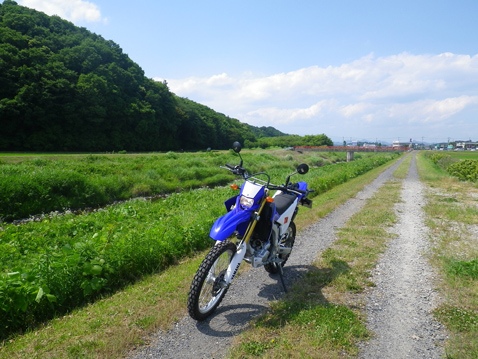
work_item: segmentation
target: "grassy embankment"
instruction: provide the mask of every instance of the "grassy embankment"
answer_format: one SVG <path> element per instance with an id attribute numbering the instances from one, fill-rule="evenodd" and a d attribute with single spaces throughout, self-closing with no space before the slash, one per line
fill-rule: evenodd
<path id="1" fill-rule="evenodd" d="M 1 355 L 22 357 L 69 356 L 116 356 L 133 342 L 142 336 L 146 330 L 167 325 L 162 323 L 168 323 L 178 315 L 171 297 L 178 295 L 179 303 L 184 304 L 184 298 L 191 276 L 203 254 L 191 264 L 190 270 L 187 265 L 165 270 L 149 284 L 146 278 L 143 287 L 131 296 L 138 297 L 140 310 L 136 311 L 134 301 L 127 295 L 129 288 L 120 293 L 129 298 L 124 303 L 104 304 L 122 297 L 114 295 L 96 304 L 74 312 L 71 316 L 49 322 L 44 329 L 20 336 L 3 343 L 0 351 Z M 82 238 L 89 242 L 96 238 L 105 238 L 107 244 L 114 238 L 130 237 L 143 238 L 147 229 L 158 227 L 158 218 L 166 213 L 156 208 L 154 204 L 144 205 L 144 201 L 136 201 L 110 207 L 100 212 L 73 217 L 72 215 L 47 217 L 40 222 L 33 222 L 26 226 L 13 226 L 4 224 L 2 230 L 2 239 L 9 238 L 4 235 L 10 230 L 21 243 L 26 233 L 36 230 L 34 238 L 50 239 L 65 236 L 81 242 Z M 307 180 L 314 187 L 323 191 L 344 181 L 351 173 L 349 169 L 358 165 L 359 164 L 343 165 L 334 168 L 339 171 L 333 176 L 327 173 L 335 166 L 323 167 L 317 172 L 312 170 Z M 180 203 L 187 205 L 191 204 L 186 198 L 192 196 L 191 202 L 197 202 L 197 194 L 186 194 L 185 197 L 173 196 L 173 208 Z M 279 168 L 277 158 L 269 154 L 259 154 L 260 167 L 269 160 L 274 168 Z M 289 163 L 286 168 L 274 175 L 283 177 L 298 160 L 287 154 L 284 160 Z M 185 236 L 184 229 L 191 228 L 183 223 L 174 223 L 182 231 L 179 237 Z M 87 274 L 90 281 L 95 279 L 95 268 L 85 267 L 92 272 Z M 134 239 L 125 251 L 138 249 Z M 166 278 L 167 284 L 156 286 L 156 281 L 161 282 L 161 277 Z M 101 260 L 94 259 L 93 265 L 102 266 Z M 68 317 L 76 318 L 63 329 L 64 323 L 69 323 Z M 156 209 L 150 213 L 144 211 L 144 207 Z M 58 267 L 49 265 L 43 261 L 43 268 Z M 62 285 L 66 284 L 59 278 L 54 283 Z M 58 336 L 54 333 L 53 327 L 60 328 Z M 179 218 L 188 217 L 183 213 L 178 213 Z M 145 236 L 154 239 L 154 233 L 150 233 Z M 202 206 L 214 211 L 203 201 Z M 179 274 L 183 269 L 187 272 L 183 277 Z M 197 213 L 205 211 L 194 208 L 193 211 Z M 158 307 L 167 307 L 166 311 L 158 310 Z M 305 159 L 314 160 L 310 153 Z M 151 305 L 152 310 L 145 310 L 145 306 Z M 146 227 L 137 227 L 146 221 Z M 60 245 L 60 254 L 66 251 Z M 25 256 L 28 251 L 22 251 L 20 255 Z M 52 255 L 49 260 L 62 255 Z M 206 197 L 211 198 L 210 193 L 205 193 Z M 150 285 L 155 289 L 144 289 Z M 129 218 L 133 223 L 125 223 Z M 106 213 L 107 217 L 98 219 Z M 191 252 L 189 248 L 183 255 Z M 130 232 L 137 233 L 131 237 Z M 98 282 L 92 281 L 91 286 Z M 196 233 L 192 233 L 193 239 Z"/>
<path id="2" fill-rule="evenodd" d="M 10 221 L 59 210 L 101 206 L 116 201 L 142 196 L 154 196 L 202 187 L 213 187 L 225 184 L 233 180 L 234 176 L 218 167 L 228 162 L 239 161 L 236 154 L 226 151 L 214 151 L 205 153 L 176 153 L 124 155 L 50 155 L 26 156 L 0 155 L 0 175 L 2 179 L 0 190 L 0 220 Z M 283 170 L 291 171 L 299 162 L 305 162 L 314 167 L 320 167 L 328 164 L 345 161 L 346 154 L 341 152 L 324 154 L 275 151 L 244 151 L 243 155 L 247 168 L 252 172 L 269 171 L 275 181 L 283 181 L 282 174 Z M 384 154 L 371 154 L 365 153 L 356 155 L 358 161 L 387 156 Z"/>

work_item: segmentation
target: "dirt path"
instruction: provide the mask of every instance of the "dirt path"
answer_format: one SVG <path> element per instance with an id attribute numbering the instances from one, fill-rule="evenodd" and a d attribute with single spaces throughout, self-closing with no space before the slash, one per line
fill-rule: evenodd
<path id="1" fill-rule="evenodd" d="M 367 325 L 375 334 L 375 338 L 364 344 L 360 357 L 365 359 L 376 358 L 387 358 L 391 359 L 406 358 L 442 358 L 444 354 L 442 348 L 445 335 L 442 326 L 434 320 L 431 312 L 437 303 L 437 295 L 433 288 L 433 272 L 424 255 L 429 251 L 428 244 L 427 228 L 424 222 L 424 214 L 422 208 L 425 202 L 424 196 L 425 188 L 418 178 L 414 155 L 407 178 L 403 182 L 403 187 L 401 197 L 402 202 L 396 205 L 396 210 L 399 220 L 392 230 L 397 236 L 389 245 L 376 268 L 373 274 L 372 281 L 377 285 L 367 296 L 366 308 L 368 320 Z"/>
<path id="2" fill-rule="evenodd" d="M 424 339 L 429 337 L 428 328 L 435 328 L 433 322 L 426 316 L 429 311 L 427 302 L 431 299 L 433 292 L 430 288 L 414 292 L 419 287 L 429 279 L 423 274 L 429 270 L 423 264 L 418 271 L 413 270 L 414 262 L 421 261 L 420 253 L 424 248 L 423 240 L 415 241 L 423 223 L 405 219 L 397 227 L 405 227 L 399 238 L 409 239 L 411 248 L 400 249 L 401 243 L 391 245 L 393 256 L 404 257 L 403 261 L 396 260 L 397 267 L 387 268 L 381 262 L 377 273 L 387 272 L 391 277 L 383 280 L 399 281 L 391 286 L 395 293 L 384 302 L 376 300 L 377 292 L 371 293 L 367 308 L 370 312 L 370 326 L 372 330 L 387 333 L 384 337 L 377 337 L 378 341 L 365 346 L 362 358 L 406 358 L 405 353 L 418 353 L 419 349 L 409 350 L 408 347 L 425 348 L 425 353 L 431 353 L 434 345 L 432 340 Z M 150 358 L 223 358 L 232 342 L 233 338 L 245 329 L 251 319 L 265 311 L 270 301 L 279 298 L 283 293 L 278 277 L 267 274 L 262 268 L 251 270 L 235 280 L 218 310 L 209 320 L 199 323 L 185 317 L 178 321 L 173 329 L 166 333 L 158 332 L 151 341 L 150 345 L 130 354 L 129 359 Z M 335 238 L 336 229 L 342 227 L 351 216 L 360 210 L 367 199 L 371 197 L 382 184 L 390 179 L 399 162 L 384 172 L 354 198 L 349 199 L 345 204 L 297 236 L 293 252 L 284 270 L 285 282 L 290 285 L 308 270 L 308 265 L 316 259 L 319 253 L 331 245 Z M 423 193 L 415 174 L 406 179 L 404 194 L 408 199 L 402 204 L 415 210 L 423 201 Z M 395 305 L 395 296 L 408 298 L 400 307 L 399 312 L 392 309 Z M 385 311 L 390 314 L 385 318 L 389 327 L 378 326 L 378 322 L 382 320 L 377 314 Z M 399 356 L 388 356 L 387 343 L 393 343 L 393 351 Z M 435 354 L 428 356 L 409 356 L 413 358 L 439 358 Z M 380 275 L 376 278 L 379 288 L 382 281 Z M 412 210 L 405 206 L 404 213 Z M 416 306 L 417 301 L 426 305 Z M 400 335 L 394 338 L 394 332 Z M 438 329 L 432 333 L 439 333 Z"/>

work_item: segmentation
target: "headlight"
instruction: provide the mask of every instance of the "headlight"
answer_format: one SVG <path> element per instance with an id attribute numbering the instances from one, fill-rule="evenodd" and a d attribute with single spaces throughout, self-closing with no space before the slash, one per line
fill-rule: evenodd
<path id="1" fill-rule="evenodd" d="M 251 208 L 252 207 L 254 203 L 254 199 L 252 198 L 246 198 L 248 197 L 241 196 L 240 200 L 240 204 L 245 207 Z"/>

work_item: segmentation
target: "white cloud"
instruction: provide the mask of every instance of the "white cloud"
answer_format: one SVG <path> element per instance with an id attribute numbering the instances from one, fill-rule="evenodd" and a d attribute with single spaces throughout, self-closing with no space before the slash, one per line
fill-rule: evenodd
<path id="1" fill-rule="evenodd" d="M 357 104 L 353 104 L 347 105 L 339 109 L 339 111 L 345 118 L 365 113 L 368 111 L 372 110 L 375 106 L 375 105 L 368 103 L 355 103 Z"/>
<path id="2" fill-rule="evenodd" d="M 49 15 L 57 15 L 74 23 L 82 21 L 91 22 L 101 22 L 99 21 L 107 22 L 107 18 L 102 18 L 101 12 L 96 4 L 87 1 L 79 0 L 21 0 L 20 4 L 24 6 L 32 8 L 44 12 Z"/>
<path id="3" fill-rule="evenodd" d="M 478 104 L 478 96 L 469 96 L 463 95 L 463 96 L 452 98 L 448 98 L 441 100 L 421 100 L 405 104 L 397 104 L 391 105 L 388 109 L 388 116 L 391 118 L 408 118 L 409 123 L 410 122 L 433 123 L 443 121 L 448 119 L 464 110 L 468 106 Z"/>
<path id="4" fill-rule="evenodd" d="M 323 100 L 307 108 L 281 109 L 276 107 L 266 108 L 261 108 L 257 110 L 251 111 L 245 114 L 244 117 L 250 120 L 254 120 L 256 118 L 274 118 L 277 123 L 293 123 L 302 120 L 307 120 L 315 118 L 323 117 L 330 109 L 335 107 L 336 105 L 335 101 L 331 100 Z"/>
<path id="5" fill-rule="evenodd" d="M 255 77 L 249 74 L 233 78 L 225 73 L 207 78 L 192 78 L 167 81 L 171 90 L 180 96 L 184 96 L 245 122 L 260 126 L 275 126 L 284 132 L 311 131 L 319 133 L 336 130 L 359 133 L 363 136 L 375 131 L 370 137 L 381 135 L 377 131 L 405 131 L 413 129 L 429 133 L 427 126 L 432 126 L 437 133 L 447 120 L 470 122 L 468 129 L 475 128 L 478 137 L 478 55 L 472 56 L 447 53 L 436 55 L 415 55 L 403 53 L 397 55 L 379 58 L 370 55 L 347 64 L 323 68 L 315 66 L 269 76 Z"/>

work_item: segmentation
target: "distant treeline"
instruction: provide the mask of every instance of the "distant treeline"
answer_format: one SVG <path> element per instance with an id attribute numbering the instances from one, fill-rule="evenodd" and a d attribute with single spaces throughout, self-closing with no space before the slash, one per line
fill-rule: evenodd
<path id="1" fill-rule="evenodd" d="M 311 135 L 301 136 L 293 135 L 270 137 L 261 137 L 256 140 L 252 142 L 247 140 L 245 142 L 245 147 L 258 147 L 262 148 L 277 147 L 281 147 L 283 148 L 297 146 L 333 146 L 333 141 L 328 137 L 324 133 L 319 135 Z"/>
<path id="2" fill-rule="evenodd" d="M 227 149 L 236 140 L 256 145 L 262 137 L 286 136 L 272 127 L 253 127 L 190 100 L 178 97 L 168 90 L 167 82 L 157 82 L 144 76 L 143 70 L 126 55 L 118 45 L 56 16 L 52 16 L 21 6 L 10 0 L 5 0 L 0 6 L 0 151 L 71 151 L 91 152 L 108 151 L 155 151 L 212 149 Z"/>

